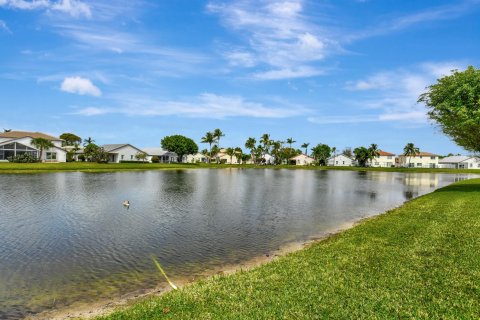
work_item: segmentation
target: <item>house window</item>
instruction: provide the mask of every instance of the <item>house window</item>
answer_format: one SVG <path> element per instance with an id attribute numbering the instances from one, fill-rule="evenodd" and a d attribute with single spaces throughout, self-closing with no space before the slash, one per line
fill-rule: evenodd
<path id="1" fill-rule="evenodd" d="M 431 159 L 434 160 L 437 158 L 434 156 L 432 156 Z"/>
<path id="2" fill-rule="evenodd" d="M 422 167 L 422 163 L 417 163 L 417 167 Z"/>
<path id="3" fill-rule="evenodd" d="M 343 164 L 345 164 L 345 161 L 343 161 Z"/>
<path id="4" fill-rule="evenodd" d="M 55 152 L 46 152 L 46 160 L 57 160 L 57 153 Z"/>
<path id="5" fill-rule="evenodd" d="M 129 159 L 133 160 L 133 155 L 129 156 L 132 157 Z"/>
<path id="6" fill-rule="evenodd" d="M 387 156 L 387 159 L 392 159 L 392 156 Z"/>
<path id="7" fill-rule="evenodd" d="M 124 160 L 124 155 L 121 155 L 121 160 Z"/>
<path id="8" fill-rule="evenodd" d="M 338 164 L 338 161 L 336 161 L 336 164 Z"/>
<path id="9" fill-rule="evenodd" d="M 430 163 L 429 166 L 431 168 L 435 168 L 436 167 L 434 163 Z"/>

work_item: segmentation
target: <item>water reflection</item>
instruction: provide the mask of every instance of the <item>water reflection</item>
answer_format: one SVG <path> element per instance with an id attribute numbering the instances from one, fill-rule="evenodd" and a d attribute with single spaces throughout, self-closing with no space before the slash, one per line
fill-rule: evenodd
<path id="1" fill-rule="evenodd" d="M 469 176 L 367 172 L 290 170 L 260 170 L 227 169 L 223 170 L 192 170 L 95 174 L 81 173 L 63 173 L 22 176 L 6 175 L 0 178 L 0 292 L 0 319 L 14 319 L 52 307 L 52 300 L 57 308 L 78 301 L 88 302 L 104 297 L 112 297 L 141 288 L 154 287 L 159 281 L 155 267 L 149 257 L 153 253 L 173 277 L 191 276 L 227 263 L 235 263 L 270 252 L 289 242 L 306 240 L 353 220 L 383 212 L 407 200 Z M 121 204 L 126 198 L 132 203 L 127 211 Z"/>

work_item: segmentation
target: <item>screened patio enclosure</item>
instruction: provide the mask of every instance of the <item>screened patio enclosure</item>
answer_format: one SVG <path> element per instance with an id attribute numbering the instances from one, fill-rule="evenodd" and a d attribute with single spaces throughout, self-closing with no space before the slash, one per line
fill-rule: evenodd
<path id="1" fill-rule="evenodd" d="M 0 161 L 5 160 L 6 160 L 10 157 L 11 157 L 23 154 L 28 153 L 37 158 L 38 158 L 38 152 L 37 150 L 17 142 L 12 142 L 14 143 L 11 143 L 0 146 Z"/>

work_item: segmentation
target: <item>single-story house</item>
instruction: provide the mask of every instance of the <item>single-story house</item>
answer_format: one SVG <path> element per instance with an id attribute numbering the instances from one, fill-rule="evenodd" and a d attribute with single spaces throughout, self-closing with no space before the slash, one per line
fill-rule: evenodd
<path id="1" fill-rule="evenodd" d="M 314 164 L 315 160 L 315 159 L 311 157 L 304 154 L 301 154 L 294 157 L 290 158 L 290 162 L 295 165 L 310 165 Z"/>
<path id="2" fill-rule="evenodd" d="M 327 161 L 327 165 L 330 166 L 353 166 L 354 164 L 354 160 L 342 154 L 329 158 Z"/>
<path id="3" fill-rule="evenodd" d="M 464 169 L 480 169 L 480 158 L 471 156 L 450 156 L 439 160 L 439 167 L 441 168 Z"/>
<path id="4" fill-rule="evenodd" d="M 206 163 L 208 162 L 208 158 L 204 155 L 201 153 L 198 153 L 194 154 L 184 155 L 182 159 L 182 162 L 187 163 Z"/>
<path id="5" fill-rule="evenodd" d="M 135 156 L 139 153 L 145 153 L 144 151 L 132 145 L 128 144 L 106 144 L 101 146 L 109 155 L 108 161 L 114 163 L 119 163 L 122 161 L 138 161 Z"/>
<path id="6" fill-rule="evenodd" d="M 66 156 L 67 152 L 62 148 L 62 139 L 46 134 L 37 132 L 11 131 L 0 133 L 0 161 L 6 162 L 8 158 L 22 154 L 28 153 L 37 158 L 40 157 L 40 149 L 38 149 L 31 143 L 33 138 L 42 138 L 51 141 L 55 147 L 43 150 L 40 160 L 44 162 L 66 162 Z"/>
<path id="7" fill-rule="evenodd" d="M 439 168 L 439 156 L 435 154 L 427 152 L 420 152 L 413 156 L 408 156 L 402 155 L 398 156 L 397 161 L 397 166 L 403 167 L 428 168 Z"/>
<path id="8" fill-rule="evenodd" d="M 371 166 L 374 167 L 394 167 L 395 165 L 395 154 L 383 151 L 384 150 L 379 150 L 378 152 L 379 156 L 373 158 L 371 162 Z"/>
<path id="9" fill-rule="evenodd" d="M 216 161 L 220 162 L 218 163 L 233 164 L 239 164 L 239 160 L 236 155 L 231 156 L 226 153 L 226 149 L 223 149 L 223 148 L 217 153 L 216 157 Z"/>
<path id="10" fill-rule="evenodd" d="M 165 150 L 159 147 L 150 147 L 146 148 L 143 148 L 143 150 L 147 155 L 147 161 L 151 162 L 153 156 L 159 157 L 158 158 L 160 163 L 174 163 L 178 162 L 178 156 L 176 153 Z"/>

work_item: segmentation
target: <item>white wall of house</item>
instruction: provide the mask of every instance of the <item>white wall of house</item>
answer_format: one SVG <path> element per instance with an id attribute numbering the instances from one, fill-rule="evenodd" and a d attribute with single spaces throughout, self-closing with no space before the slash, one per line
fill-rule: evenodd
<path id="1" fill-rule="evenodd" d="M 114 158 L 116 158 L 114 162 L 118 163 L 123 160 L 124 161 L 136 161 L 138 160 L 134 157 L 138 154 L 137 153 L 141 152 L 141 151 L 129 145 L 126 145 L 122 147 L 111 151 L 110 150 L 109 154 L 114 154 L 118 155 Z"/>
<path id="2" fill-rule="evenodd" d="M 390 155 L 386 156 L 382 155 L 372 159 L 371 164 L 372 167 L 390 167 L 395 166 L 395 155 Z"/>
<path id="3" fill-rule="evenodd" d="M 308 156 L 304 154 L 301 154 L 291 158 L 290 157 L 290 161 L 294 161 L 295 163 L 295 165 L 310 165 L 314 163 L 315 162 L 314 158 Z"/>
<path id="4" fill-rule="evenodd" d="M 329 158 L 327 162 L 327 165 L 330 166 L 353 166 L 354 164 L 354 160 L 342 154 L 334 157 Z"/>
<path id="5" fill-rule="evenodd" d="M 410 157 L 402 155 L 398 157 L 399 161 L 399 166 L 403 167 L 426 168 L 438 168 L 439 166 L 439 156 L 437 155 L 429 154 L 425 155 L 420 154 L 415 156 Z"/>
<path id="6" fill-rule="evenodd" d="M 66 156 L 67 152 L 61 148 L 57 147 L 52 148 L 43 150 L 40 161 L 45 162 L 66 162 Z M 5 145 L 9 145 L 13 143 L 18 143 L 27 147 L 37 150 L 37 157 L 40 156 L 40 151 L 36 147 L 31 144 L 32 138 L 28 137 L 16 139 L 9 139 L 1 138 L 0 144 Z M 58 145 L 54 140 L 54 145 Z M 22 150 L 16 150 L 20 153 Z M 7 161 L 6 159 L 1 161 Z"/>
<path id="7" fill-rule="evenodd" d="M 186 163 L 195 163 L 208 162 L 208 158 L 204 155 L 200 153 L 197 153 L 193 155 L 191 154 L 183 156 L 183 162 Z"/>
<path id="8" fill-rule="evenodd" d="M 234 155 L 231 157 L 228 155 L 224 153 L 220 153 L 217 155 L 217 159 L 218 157 L 220 163 L 233 164 L 239 164 L 237 157 Z"/>

